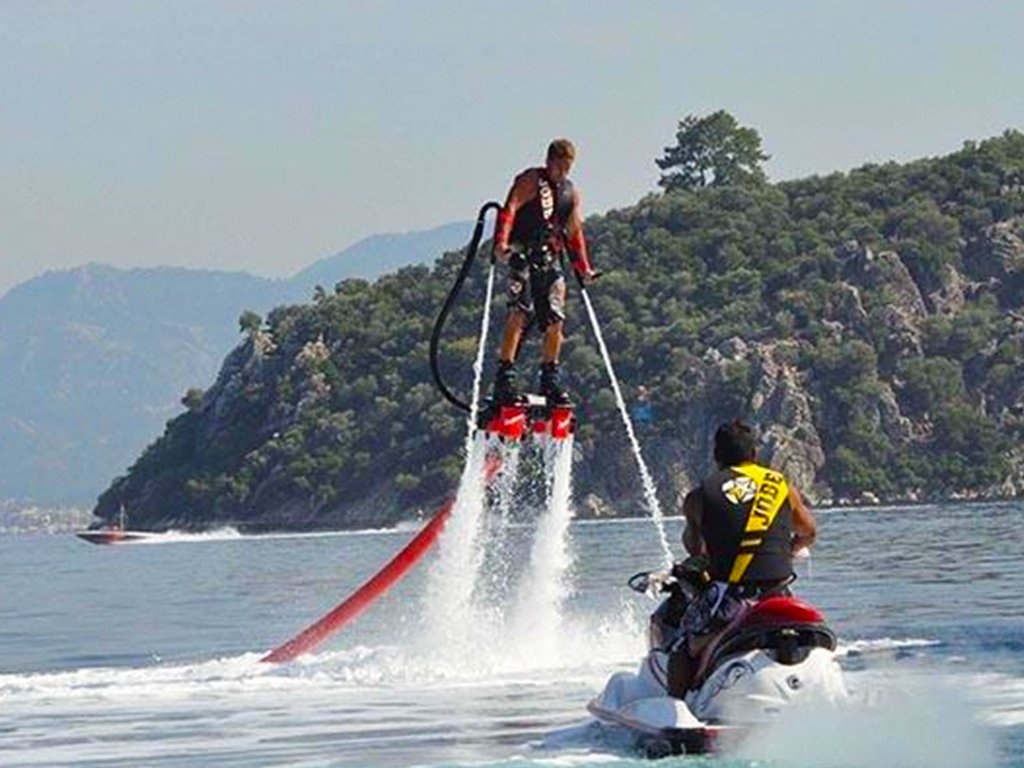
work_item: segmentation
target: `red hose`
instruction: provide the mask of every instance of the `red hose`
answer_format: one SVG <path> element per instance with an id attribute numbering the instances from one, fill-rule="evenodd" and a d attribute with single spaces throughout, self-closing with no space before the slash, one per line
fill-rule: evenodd
<path id="1" fill-rule="evenodd" d="M 320 619 L 297 635 L 262 658 L 262 662 L 278 663 L 292 660 L 313 649 L 352 620 L 388 590 L 412 568 L 437 539 L 450 514 L 455 502 L 452 497 L 445 504 L 412 540 L 374 576 L 357 589 L 353 594 Z M 487 456 L 484 473 L 486 484 L 493 479 L 501 465 L 501 457 L 493 453 Z"/>

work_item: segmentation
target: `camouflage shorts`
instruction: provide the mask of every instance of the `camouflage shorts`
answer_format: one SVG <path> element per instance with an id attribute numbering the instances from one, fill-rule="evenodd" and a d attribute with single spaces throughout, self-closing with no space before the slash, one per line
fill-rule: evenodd
<path id="1" fill-rule="evenodd" d="M 739 597 L 731 593 L 728 584 L 716 581 L 711 583 L 701 594 L 688 605 L 683 615 L 680 626 L 685 637 L 699 637 L 716 631 L 727 625 L 737 617 L 751 601 Z"/>
<path id="2" fill-rule="evenodd" d="M 509 307 L 521 311 L 529 318 L 536 321 L 542 331 L 555 322 L 565 321 L 565 301 L 566 285 L 564 276 L 556 263 L 544 265 L 532 265 L 524 258 L 510 262 L 507 294 Z"/>

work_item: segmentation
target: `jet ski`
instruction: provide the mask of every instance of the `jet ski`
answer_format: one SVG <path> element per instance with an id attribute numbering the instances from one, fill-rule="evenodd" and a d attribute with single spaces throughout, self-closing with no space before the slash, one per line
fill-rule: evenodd
<path id="1" fill-rule="evenodd" d="M 788 595 L 769 596 L 745 608 L 702 654 L 697 672 L 689 690 L 681 698 L 669 695 L 668 672 L 670 638 L 678 635 L 678 626 L 671 626 L 670 615 L 679 616 L 679 610 L 665 610 L 670 600 L 694 600 L 700 588 L 678 565 L 669 572 L 636 574 L 628 583 L 638 592 L 668 591 L 671 595 L 652 616 L 648 652 L 636 673 L 618 672 L 610 678 L 601 694 L 588 703 L 588 711 L 602 722 L 626 728 L 634 734 L 636 746 L 649 757 L 714 752 L 723 745 L 739 740 L 754 727 L 768 722 L 799 700 L 838 702 L 849 697 L 835 653 L 837 639 L 820 612 L 810 604 Z"/>

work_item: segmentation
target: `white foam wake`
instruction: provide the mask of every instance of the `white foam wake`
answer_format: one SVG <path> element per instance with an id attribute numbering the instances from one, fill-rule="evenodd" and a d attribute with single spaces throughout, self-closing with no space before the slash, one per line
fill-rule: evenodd
<path id="1" fill-rule="evenodd" d="M 836 655 L 840 657 L 869 654 L 881 654 L 913 648 L 923 648 L 941 645 L 940 641 L 921 638 L 909 638 L 897 639 L 886 637 L 885 638 L 861 639 L 850 641 L 840 641 L 839 645 L 836 650 Z"/>
<path id="2" fill-rule="evenodd" d="M 980 712 L 978 703 L 965 696 L 960 676 L 936 677 L 933 671 L 889 670 L 876 680 L 869 691 L 846 702 L 829 704 L 818 701 L 809 701 L 786 710 L 769 726 L 759 729 L 735 749 L 733 756 L 759 763 L 799 766 L 835 766 L 839 768 L 876 768 L 890 765 L 905 768 L 988 768 L 996 764 L 992 735 L 978 723 Z"/>

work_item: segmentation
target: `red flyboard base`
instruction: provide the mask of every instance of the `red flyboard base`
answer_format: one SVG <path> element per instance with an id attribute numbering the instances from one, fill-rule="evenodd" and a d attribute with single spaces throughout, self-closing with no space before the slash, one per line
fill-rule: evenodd
<path id="1" fill-rule="evenodd" d="M 549 418 L 546 421 L 538 422 L 542 428 L 536 431 L 548 434 L 553 438 L 557 440 L 566 439 L 573 432 L 575 419 L 572 407 L 551 407 Z"/>
<path id="2" fill-rule="evenodd" d="M 309 652 L 360 614 L 404 576 L 419 560 L 437 539 L 451 513 L 455 499 L 450 499 L 406 546 L 374 576 L 357 589 L 353 594 L 327 614 L 297 635 L 262 658 L 262 662 L 279 663 L 293 660 L 303 654 Z M 500 456 L 488 455 L 485 466 L 485 482 L 490 482 L 501 468 Z"/>
<path id="3" fill-rule="evenodd" d="M 548 435 L 557 440 L 567 439 L 575 430 L 574 408 L 570 405 L 549 406 L 543 397 L 535 395 L 526 395 L 522 403 L 499 405 L 487 403 L 483 408 L 479 425 L 484 431 L 503 440 L 518 441 L 530 432 L 538 436 Z"/>
<path id="4" fill-rule="evenodd" d="M 503 438 L 514 440 L 520 439 L 526 431 L 527 421 L 527 410 L 525 405 L 503 405 L 498 407 L 494 415 L 486 424 L 486 432 L 496 434 Z"/>

